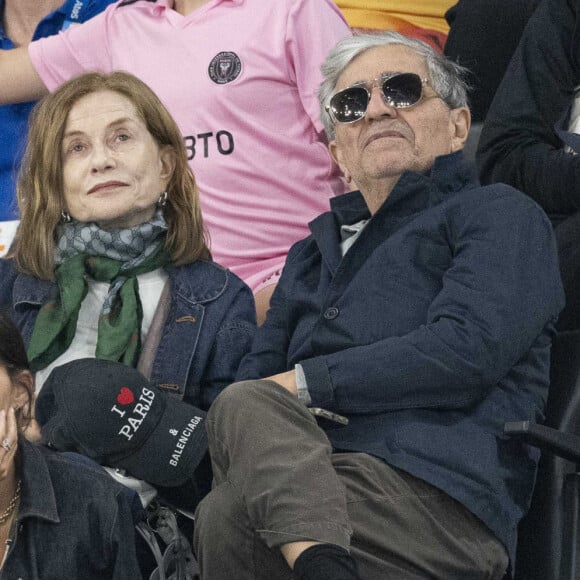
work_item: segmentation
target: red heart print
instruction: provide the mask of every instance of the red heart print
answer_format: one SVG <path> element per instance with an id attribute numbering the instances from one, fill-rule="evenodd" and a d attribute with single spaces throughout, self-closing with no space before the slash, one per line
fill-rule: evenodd
<path id="1" fill-rule="evenodd" d="M 122 405 L 127 405 L 133 403 L 135 399 L 133 394 L 131 390 L 126 387 L 122 387 L 117 397 L 117 402 Z"/>

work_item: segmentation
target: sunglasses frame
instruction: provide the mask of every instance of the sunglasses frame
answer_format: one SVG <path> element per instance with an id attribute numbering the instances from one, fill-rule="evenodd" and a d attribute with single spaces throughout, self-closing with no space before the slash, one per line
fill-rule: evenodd
<path id="1" fill-rule="evenodd" d="M 333 94 L 329 99 L 325 109 L 335 124 L 351 124 L 359 121 L 365 118 L 372 95 L 372 90 L 376 87 L 381 88 L 381 96 L 384 103 L 396 109 L 408 109 L 418 105 L 429 96 L 425 98 L 423 88 L 424 86 L 430 84 L 428 78 L 422 78 L 417 73 L 405 72 L 385 72 L 369 82 L 362 82 L 354 84 Z M 421 94 L 416 102 L 409 105 L 396 105 L 388 100 L 383 89 L 384 84 L 389 80 L 404 75 L 411 75 L 419 79 L 421 83 Z M 341 121 L 336 118 L 334 111 L 331 105 L 333 99 L 338 95 L 354 88 L 359 88 L 364 90 L 367 94 L 367 104 L 362 116 L 350 121 Z"/>

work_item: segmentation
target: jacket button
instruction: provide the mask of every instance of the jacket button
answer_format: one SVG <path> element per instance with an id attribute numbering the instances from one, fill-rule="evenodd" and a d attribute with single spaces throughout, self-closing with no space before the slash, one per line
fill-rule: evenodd
<path id="1" fill-rule="evenodd" d="M 334 307 L 331 307 L 326 310 L 324 314 L 324 318 L 328 320 L 332 320 L 336 318 L 338 316 L 339 312 L 338 308 Z"/>

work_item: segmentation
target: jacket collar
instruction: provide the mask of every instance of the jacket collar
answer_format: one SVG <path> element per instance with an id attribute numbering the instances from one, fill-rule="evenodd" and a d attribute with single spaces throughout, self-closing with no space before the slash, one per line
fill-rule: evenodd
<path id="1" fill-rule="evenodd" d="M 54 489 L 48 468 L 40 449 L 20 435 L 18 441 L 21 470 L 22 488 L 18 518 L 19 522 L 28 517 L 40 518 L 58 523 L 59 519 Z"/>
<path id="2" fill-rule="evenodd" d="M 189 302 L 202 304 L 215 300 L 225 292 L 229 279 L 232 275 L 229 271 L 213 262 L 203 260 L 199 260 L 193 263 L 180 267 L 169 266 L 168 270 L 168 274 L 173 287 L 176 293 Z"/>
<path id="3" fill-rule="evenodd" d="M 231 273 L 213 262 L 201 260 L 181 267 L 169 266 L 167 270 L 172 286 L 177 294 L 190 303 L 206 303 L 216 299 L 225 292 Z M 57 289 L 57 285 L 52 281 L 42 280 L 27 274 L 19 274 L 16 278 L 14 285 L 13 294 L 14 307 L 18 310 L 19 304 L 37 304 L 42 306 Z"/>
<path id="4" fill-rule="evenodd" d="M 13 290 L 13 301 L 16 311 L 20 304 L 37 304 L 42 305 L 48 300 L 52 293 L 57 291 L 57 286 L 55 282 L 47 280 L 43 280 L 27 274 L 19 273 L 15 280 Z"/>
<path id="5" fill-rule="evenodd" d="M 447 155 L 437 157 L 431 169 L 424 173 L 406 171 L 402 175 L 389 196 L 378 210 L 376 216 L 385 212 L 403 212 L 407 214 L 415 213 L 437 204 L 444 200 L 448 195 L 463 190 L 479 186 L 479 182 L 473 165 L 466 160 L 461 150 Z M 355 191 L 331 199 L 331 209 L 340 225 L 349 224 L 371 217 L 361 192 Z"/>
<path id="6" fill-rule="evenodd" d="M 387 237 L 417 214 L 440 203 L 448 197 L 461 191 L 479 186 L 474 165 L 466 160 L 461 150 L 448 155 L 437 157 L 431 169 L 424 173 L 412 172 L 404 172 L 391 193 L 369 222 L 357 243 L 360 251 L 347 253 L 343 260 L 340 248 L 340 226 L 354 223 L 363 219 L 369 219 L 371 215 L 360 191 L 351 192 L 331 199 L 331 211 L 321 215 L 310 223 L 310 228 L 325 262 L 331 271 L 335 272 L 338 266 L 342 261 L 345 270 L 355 271 L 364 263 L 370 252 Z"/>

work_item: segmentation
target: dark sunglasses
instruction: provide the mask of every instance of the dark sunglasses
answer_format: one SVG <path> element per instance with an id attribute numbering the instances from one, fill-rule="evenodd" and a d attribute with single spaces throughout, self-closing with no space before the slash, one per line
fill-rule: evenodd
<path id="1" fill-rule="evenodd" d="M 423 79 L 415 73 L 386 73 L 369 83 L 359 83 L 335 93 L 330 99 L 326 107 L 327 111 L 335 123 L 346 124 L 355 122 L 365 117 L 371 97 L 371 91 L 376 86 L 380 86 L 384 102 L 388 105 L 398 109 L 413 107 L 421 101 L 423 94 L 423 85 L 428 83 L 428 79 Z"/>

